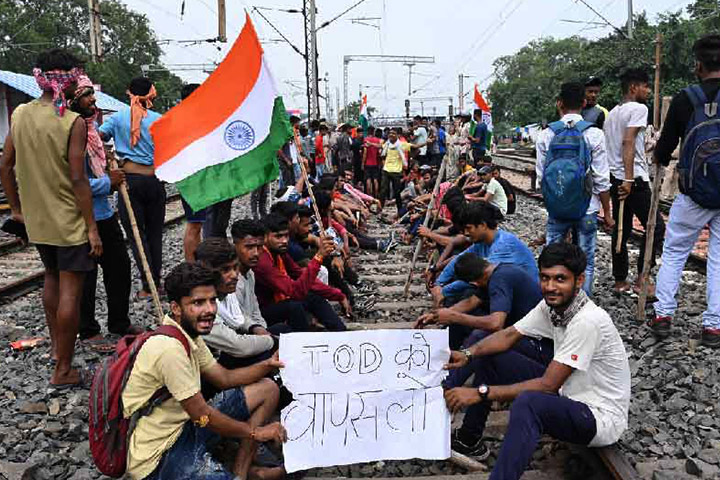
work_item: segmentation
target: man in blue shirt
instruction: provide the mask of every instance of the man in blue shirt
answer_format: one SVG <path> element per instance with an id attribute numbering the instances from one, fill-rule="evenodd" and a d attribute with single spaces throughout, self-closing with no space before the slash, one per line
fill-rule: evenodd
<path id="1" fill-rule="evenodd" d="M 150 80 L 144 77 L 138 77 L 131 80 L 128 90 L 131 104 L 131 108 L 121 110 L 108 118 L 99 129 L 102 138 L 106 141 L 113 138 L 116 151 L 122 163 L 122 168 L 125 173 L 132 206 L 137 222 L 145 252 L 155 284 L 160 285 L 162 262 L 162 232 L 164 224 L 166 195 L 165 187 L 154 174 L 154 144 L 149 131 L 150 124 L 160 118 L 160 114 L 149 110 L 156 95 L 155 88 Z M 126 232 L 131 232 L 129 217 L 124 203 L 120 202 L 118 208 L 121 221 Z M 141 269 L 142 289 L 138 297 L 150 297 L 150 288 L 145 274 Z M 130 242 L 136 265 L 142 265 L 135 242 Z"/>
<path id="2" fill-rule="evenodd" d="M 464 224 L 465 235 L 474 243 L 450 262 L 437 278 L 433 293 L 437 303 L 444 299 L 451 303 L 456 303 L 475 289 L 468 283 L 458 279 L 455 274 L 455 265 L 459 258 L 466 253 L 472 253 L 493 263 L 508 263 L 517 265 L 526 270 L 533 278 L 538 278 L 538 270 L 533 253 L 524 243 L 513 234 L 498 228 L 498 221 L 502 219 L 502 215 L 497 208 L 484 202 L 479 201 L 468 204 L 462 209 L 460 221 Z"/>
<path id="3" fill-rule="evenodd" d="M 121 335 L 132 333 L 139 333 L 140 329 L 131 325 L 129 318 L 129 300 L 131 288 L 130 262 L 120 225 L 108 197 L 125 179 L 124 171 L 118 169 L 100 172 L 100 167 L 92 168 L 93 159 L 97 158 L 97 163 L 101 165 L 106 163 L 104 152 L 95 148 L 88 148 L 86 155 L 86 168 L 92 193 L 93 211 L 100 237 L 104 247 L 102 255 L 96 260 L 103 269 L 103 279 L 107 296 L 107 328 L 110 333 Z M 79 334 L 81 341 L 86 341 L 91 348 L 113 350 L 115 345 L 105 342 L 101 334 L 101 328 L 95 317 L 95 307 L 97 276 L 97 268 L 87 273 L 84 281 L 80 312 Z M 97 137 L 94 121 L 96 113 L 94 90 L 89 79 L 85 76 L 78 84 L 75 96 L 70 102 L 70 108 L 88 121 L 88 137 Z"/>
<path id="4" fill-rule="evenodd" d="M 488 131 L 487 126 L 482 119 L 482 110 L 476 108 L 473 113 L 473 118 L 476 124 L 473 132 L 471 132 L 470 138 L 473 158 L 476 164 L 477 165 L 484 162 L 487 146 L 487 140 L 486 136 Z"/>

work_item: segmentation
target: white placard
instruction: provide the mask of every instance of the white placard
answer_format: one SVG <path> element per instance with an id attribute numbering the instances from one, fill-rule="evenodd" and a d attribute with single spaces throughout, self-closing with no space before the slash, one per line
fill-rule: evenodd
<path id="1" fill-rule="evenodd" d="M 283 383 L 293 394 L 294 401 L 281 411 L 281 420 L 288 433 L 288 440 L 284 446 L 285 467 L 288 472 L 312 468 L 388 459 L 447 459 L 450 455 L 450 415 L 445 405 L 441 383 L 447 373 L 442 368 L 449 358 L 448 330 L 374 330 L 369 331 L 314 333 L 294 333 L 280 336 L 280 359 L 286 366 L 281 371 Z"/>

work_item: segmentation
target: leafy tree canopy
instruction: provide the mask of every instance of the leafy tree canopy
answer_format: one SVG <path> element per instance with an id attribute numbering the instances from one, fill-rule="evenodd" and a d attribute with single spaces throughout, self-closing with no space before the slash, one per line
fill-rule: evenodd
<path id="1" fill-rule="evenodd" d="M 630 40 L 617 32 L 593 41 L 577 36 L 563 39 L 545 38 L 531 42 L 514 54 L 498 58 L 494 63 L 495 79 L 489 88 L 489 96 L 493 106 L 493 118 L 498 132 L 504 133 L 514 126 L 525 125 L 545 120 L 552 121 L 558 117 L 555 106 L 555 100 L 562 82 L 576 80 L 584 81 L 590 76 L 600 77 L 604 83 L 599 103 L 609 109 L 621 100 L 619 76 L 627 68 L 644 68 L 653 77 L 655 58 L 655 39 L 658 32 L 663 35 L 663 53 L 661 65 L 661 96 L 672 96 L 687 85 L 697 81 L 693 73 L 694 62 L 691 49 L 695 40 L 703 35 L 720 30 L 720 13 L 716 0 L 697 0 L 687 8 L 687 16 L 681 11 L 662 14 L 653 25 L 643 13 L 635 18 L 634 39 Z M 652 112 L 652 98 L 649 106 Z"/>
<path id="2" fill-rule="evenodd" d="M 88 4 L 86 0 L 0 0 L 0 69 L 29 74 L 40 51 L 52 48 L 65 48 L 85 59 L 90 59 Z M 123 101 L 127 101 L 126 89 L 131 79 L 142 74 L 141 64 L 160 64 L 161 49 L 145 15 L 130 10 L 118 0 L 102 0 L 101 12 L 103 54 L 101 63 L 87 63 L 85 69 L 94 82 L 101 85 L 103 91 Z M 163 111 L 174 105 L 179 98 L 182 80 L 168 71 L 149 73 L 150 78 L 155 82 L 159 95 L 154 108 Z"/>

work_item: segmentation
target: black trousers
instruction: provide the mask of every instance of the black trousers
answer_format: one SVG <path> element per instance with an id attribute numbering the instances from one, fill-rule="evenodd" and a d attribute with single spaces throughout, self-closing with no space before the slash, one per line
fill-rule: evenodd
<path id="1" fill-rule="evenodd" d="M 267 203 L 269 192 L 269 184 L 266 184 L 259 187 L 251 193 L 251 199 L 250 197 L 252 217 L 255 219 L 260 219 L 267 215 Z"/>
<path id="2" fill-rule="evenodd" d="M 130 260 L 123 235 L 116 214 L 108 219 L 97 221 L 98 230 L 103 246 L 103 255 L 96 261 L 103 270 L 103 280 L 107 296 L 107 326 L 110 333 L 124 334 L 130 326 L 129 314 L 129 300 L 131 289 L 131 283 Z M 81 339 L 86 339 L 101 333 L 101 328 L 95 317 L 96 289 L 98 268 L 86 273 L 81 301 L 79 334 Z"/>
<path id="3" fill-rule="evenodd" d="M 266 321 L 271 332 L 274 325 L 280 323 L 284 323 L 290 327 L 293 332 L 299 332 L 310 331 L 310 315 L 313 315 L 328 331 L 345 331 L 346 327 L 335 311 L 326 299 L 314 293 L 309 293 L 305 299 L 301 301 L 295 300 L 287 300 L 266 306 L 261 309 L 262 316 Z"/>
<path id="4" fill-rule="evenodd" d="M 233 199 L 229 199 L 217 203 L 207 208 L 206 219 L 203 225 L 203 237 L 204 239 L 216 237 L 225 238 L 227 237 L 227 231 L 230 219 Z"/>
<path id="5" fill-rule="evenodd" d="M 629 269 L 627 242 L 633 228 L 633 217 L 637 218 L 646 230 L 651 201 L 651 185 L 639 178 L 635 180 L 630 194 L 625 200 L 623 219 L 623 232 L 620 252 L 616 254 L 616 250 L 619 222 L 618 223 L 620 203 L 618 196 L 618 188 L 623 182 L 611 176 L 611 188 L 610 192 L 614 219 L 616 224 L 612 234 L 612 268 L 614 280 L 618 282 L 627 280 Z M 665 229 L 664 221 L 658 209 L 657 215 L 651 264 L 651 269 L 655 264 L 656 258 L 662 251 Z M 637 263 L 637 274 L 641 275 L 644 259 L 645 234 L 643 236 Z"/>
<path id="6" fill-rule="evenodd" d="M 382 172 L 381 187 L 381 200 L 384 204 L 388 199 L 390 194 L 389 190 L 391 185 L 392 187 L 394 196 L 396 203 L 396 207 L 399 211 L 402 206 L 401 192 L 402 190 L 402 173 L 392 173 L 385 171 Z"/>
<path id="7" fill-rule="evenodd" d="M 135 174 L 127 174 L 126 177 L 131 203 L 137 223 L 146 257 L 150 267 L 151 273 L 157 287 L 160 287 L 162 264 L 162 235 L 165 217 L 166 201 L 166 193 L 164 185 L 157 177 Z M 128 213 L 124 201 L 119 201 L 118 206 L 118 212 L 124 229 L 129 238 L 133 256 L 141 275 L 143 291 L 149 292 L 150 288 L 144 272 L 136 244 L 134 240 Z"/>

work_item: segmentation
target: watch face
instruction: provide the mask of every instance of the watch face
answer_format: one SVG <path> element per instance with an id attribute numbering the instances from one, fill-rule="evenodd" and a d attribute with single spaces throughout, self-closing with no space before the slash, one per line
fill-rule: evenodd
<path id="1" fill-rule="evenodd" d="M 481 395 L 485 395 L 487 394 L 489 389 L 487 385 L 482 385 L 478 387 L 478 390 Z"/>

